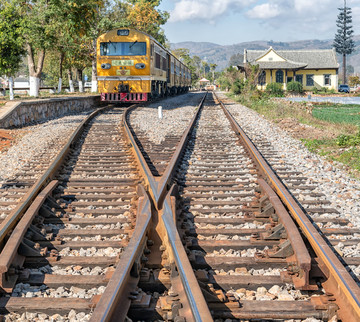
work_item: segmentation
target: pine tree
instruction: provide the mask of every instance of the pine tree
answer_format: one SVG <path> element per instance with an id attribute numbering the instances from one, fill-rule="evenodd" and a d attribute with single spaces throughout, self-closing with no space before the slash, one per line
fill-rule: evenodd
<path id="1" fill-rule="evenodd" d="M 334 41 L 333 45 L 337 53 L 342 54 L 343 58 L 343 84 L 347 83 L 346 82 L 346 55 L 352 54 L 355 48 L 355 44 L 352 38 L 353 34 L 352 19 L 352 9 L 346 6 L 346 0 L 344 0 L 344 8 L 338 8 L 340 12 L 337 18 L 336 24 L 338 28 Z"/>

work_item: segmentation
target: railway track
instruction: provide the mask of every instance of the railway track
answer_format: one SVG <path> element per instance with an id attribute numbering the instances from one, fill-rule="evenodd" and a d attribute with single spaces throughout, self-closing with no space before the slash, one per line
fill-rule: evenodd
<path id="1" fill-rule="evenodd" d="M 328 320 L 336 316 L 349 321 L 357 315 L 359 288 L 337 257 L 313 226 L 302 209 L 285 188 L 277 176 L 281 174 L 288 184 L 293 187 L 313 201 L 305 200 L 304 206 L 311 205 L 309 212 L 332 212 L 326 206 L 328 202 L 316 200 L 322 193 L 311 192 L 312 188 L 298 172 L 279 166 L 276 175 L 228 113 L 228 122 L 223 115 L 224 108 L 211 100 L 203 109 L 190 135 L 184 135 L 189 142 L 180 150 L 180 144 L 161 179 L 155 177 L 151 179 L 150 168 L 147 172 L 150 187 L 152 183 L 153 199 L 157 200 L 159 208 L 166 212 L 171 206 L 164 201 L 162 187 L 177 183 L 178 188 L 177 207 L 172 205 L 178 221 L 178 229 L 204 294 L 213 318 L 265 319 L 304 319 L 311 316 L 323 320 Z M 357 260 L 346 258 L 348 264 Z M 318 223 L 324 222 L 324 218 L 318 218 Z M 271 158 L 272 154 L 269 150 L 267 156 Z M 341 218 L 332 221 L 340 223 Z M 349 311 L 350 302 L 353 306 Z"/>
<path id="2" fill-rule="evenodd" d="M 301 191 L 304 184 L 301 174 L 279 166 L 275 174 L 226 109 L 210 94 L 206 94 L 183 135 L 172 135 L 165 140 L 165 153 L 160 153 L 143 133 L 138 133 L 131 124 L 131 113 L 134 108 L 104 110 L 87 121 L 49 171 L 47 179 L 38 187 L 22 210 L 10 212 L 18 218 L 8 222 L 6 233 L 1 235 L 4 246 L 0 255 L 3 295 L 0 299 L 0 311 L 8 320 L 59 317 L 66 319 L 101 321 L 143 320 L 204 321 L 234 319 L 304 319 L 311 317 L 326 321 L 336 318 L 351 322 L 359 318 L 359 287 L 279 179 L 281 175 Z M 315 198 L 319 195 L 310 191 L 306 195 Z M 122 130 L 118 125 L 123 111 Z M 266 156 L 266 144 L 261 152 Z M 267 158 L 274 155 L 268 150 Z"/>
<path id="3" fill-rule="evenodd" d="M 78 311 L 77 320 L 86 319 L 97 297 L 101 295 L 133 233 L 136 219 L 137 197 L 136 189 L 138 176 L 133 160 L 126 143 L 119 133 L 117 126 L 121 118 L 123 109 L 113 109 L 100 115 L 95 115 L 88 121 L 83 123 L 79 132 L 73 136 L 73 142 L 68 144 L 48 171 L 45 182 L 37 184 L 45 187 L 26 211 L 18 223 L 16 219 L 10 220 L 18 213 L 12 212 L 1 225 L 2 233 L 11 225 L 17 224 L 0 255 L 1 260 L 2 288 L 12 296 L 1 297 L 2 312 L 11 312 L 18 318 L 33 319 L 38 311 L 49 315 L 58 314 L 74 318 L 72 309 Z"/>

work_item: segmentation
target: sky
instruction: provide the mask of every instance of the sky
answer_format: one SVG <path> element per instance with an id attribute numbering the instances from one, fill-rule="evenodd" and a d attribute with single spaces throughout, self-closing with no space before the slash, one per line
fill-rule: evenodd
<path id="1" fill-rule="evenodd" d="M 172 44 L 185 41 L 210 42 L 222 45 L 229 45 L 247 41 L 263 40 L 270 41 L 291 41 L 313 39 L 333 39 L 336 32 L 336 20 L 338 13 L 338 7 L 343 7 L 345 0 L 163 0 L 159 8 L 170 12 L 170 19 L 163 28 L 167 37 Z M 347 6 L 352 9 L 354 35 L 360 35 L 360 0 L 347 0 Z"/>

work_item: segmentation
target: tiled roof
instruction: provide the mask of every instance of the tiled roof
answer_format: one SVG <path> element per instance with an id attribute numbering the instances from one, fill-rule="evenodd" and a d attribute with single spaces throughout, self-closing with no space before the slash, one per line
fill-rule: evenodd
<path id="1" fill-rule="evenodd" d="M 339 64 L 338 64 L 334 50 L 274 50 L 277 54 L 286 59 L 288 63 L 293 64 L 307 66 L 303 69 L 316 69 L 335 68 L 339 68 Z M 265 55 L 269 50 L 247 50 L 246 54 L 247 62 L 254 64 L 256 60 Z M 256 64 L 260 64 L 260 68 L 272 68 L 266 66 L 274 66 L 274 68 L 293 68 L 291 67 L 283 67 L 282 62 L 272 62 L 256 62 Z"/>

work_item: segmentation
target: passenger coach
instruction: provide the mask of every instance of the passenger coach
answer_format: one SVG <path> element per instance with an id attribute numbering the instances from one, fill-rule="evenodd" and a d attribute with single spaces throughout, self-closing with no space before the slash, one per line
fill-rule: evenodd
<path id="1" fill-rule="evenodd" d="M 98 85 L 102 101 L 120 102 L 131 102 L 146 101 L 152 98 L 161 97 L 167 95 L 173 95 L 188 91 L 191 84 L 191 79 L 190 70 L 166 49 L 153 38 L 145 33 L 131 29 L 117 29 L 108 32 L 100 36 L 97 41 L 97 75 Z"/>

